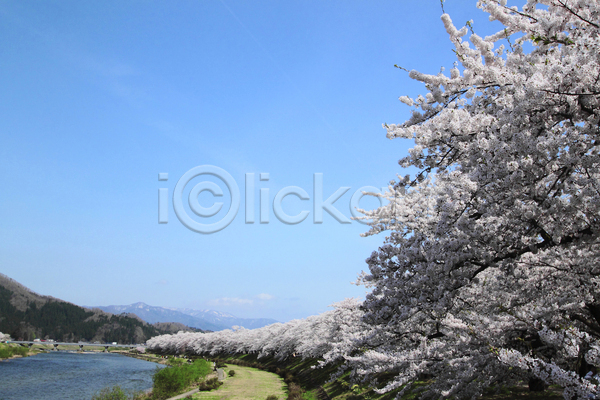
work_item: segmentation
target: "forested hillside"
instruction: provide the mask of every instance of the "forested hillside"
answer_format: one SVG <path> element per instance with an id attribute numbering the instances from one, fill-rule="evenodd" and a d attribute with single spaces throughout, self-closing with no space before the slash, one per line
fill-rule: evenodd
<path id="1" fill-rule="evenodd" d="M 31 340 L 35 338 L 74 342 L 81 340 L 92 342 L 144 343 L 150 337 L 164 333 L 174 332 L 174 326 L 165 324 L 158 327 L 147 323 L 141 320 L 134 315 L 115 315 L 95 309 L 91 310 L 51 297 L 38 295 L 10 278 L 0 274 L 0 332 L 8 334 L 14 339 Z M 180 324 L 176 324 L 177 330 L 191 330 Z"/>

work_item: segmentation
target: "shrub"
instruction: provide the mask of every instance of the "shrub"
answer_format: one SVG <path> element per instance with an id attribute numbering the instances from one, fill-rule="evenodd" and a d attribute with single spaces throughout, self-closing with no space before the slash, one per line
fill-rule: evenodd
<path id="1" fill-rule="evenodd" d="M 176 366 L 159 370 L 153 375 L 153 386 L 152 397 L 157 400 L 169 398 L 177 394 L 195 382 L 208 375 L 211 371 L 210 363 L 204 360 L 199 359 L 190 364 L 186 363 Z"/>
<path id="2" fill-rule="evenodd" d="M 185 388 L 189 383 L 185 371 L 181 371 L 181 367 L 175 367 L 171 368 L 165 368 L 156 372 L 153 377 L 153 397 L 157 399 L 165 399 Z"/>
<path id="3" fill-rule="evenodd" d="M 285 383 L 288 384 L 289 384 L 294 381 L 294 377 L 292 373 L 288 371 L 285 371 L 285 374 L 281 377 L 283 378 Z"/>
<path id="4" fill-rule="evenodd" d="M 200 383 L 199 387 L 198 387 L 200 391 L 209 391 L 215 389 L 216 389 L 224 383 L 220 382 L 217 377 L 215 377 L 204 381 Z"/>
<path id="5" fill-rule="evenodd" d="M 92 397 L 92 400 L 128 400 L 128 396 L 125 393 L 120 386 L 115 386 L 111 388 L 104 388 L 97 394 Z"/>
<path id="6" fill-rule="evenodd" d="M 270 395 L 268 396 L 267 396 L 266 400 L 277 400 L 279 399 L 278 396 L 274 395 Z"/>
<path id="7" fill-rule="evenodd" d="M 302 390 L 300 386 L 298 384 L 294 383 L 290 383 L 289 385 L 288 383 L 288 400 L 302 400 Z"/>
<path id="8" fill-rule="evenodd" d="M 17 355 L 23 356 L 23 357 L 28 355 L 29 351 L 28 347 L 10 345 L 6 344 L 0 344 L 0 359 L 7 358 Z"/>
<path id="9" fill-rule="evenodd" d="M 170 356 L 167 361 L 167 365 L 175 366 L 179 366 L 185 363 L 186 361 L 185 359 L 177 358 Z"/>
<path id="10" fill-rule="evenodd" d="M 228 373 L 229 376 L 232 377 L 235 375 L 235 370 L 230 370 Z"/>

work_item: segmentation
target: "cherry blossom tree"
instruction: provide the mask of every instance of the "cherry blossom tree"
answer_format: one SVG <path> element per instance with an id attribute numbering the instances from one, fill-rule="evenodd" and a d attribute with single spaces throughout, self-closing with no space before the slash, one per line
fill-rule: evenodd
<path id="1" fill-rule="evenodd" d="M 408 76 L 425 84 L 428 94 L 413 99 L 403 95 L 399 100 L 414 108 L 411 119 L 400 125 L 386 125 L 388 137 L 413 139 L 416 145 L 399 164 L 418 168 L 418 174 L 393 181 L 385 195 L 389 204 L 365 215 L 372 220 L 370 235 L 387 232 L 386 243 L 367 260 L 370 269 L 359 280 L 372 290 L 361 307 L 351 303 L 338 304 L 335 310 L 317 316 L 253 330 L 238 329 L 205 334 L 185 333 L 155 337 L 148 342 L 152 349 L 175 353 L 192 352 L 204 354 L 251 353 L 283 359 L 293 354 L 324 359 L 323 363 L 345 361 L 355 379 L 375 386 L 382 392 L 398 388 L 408 390 L 413 382 L 427 375 L 433 382 L 424 389 L 423 398 L 476 398 L 485 387 L 527 379 L 532 383 L 560 384 L 566 398 L 584 398 L 599 391 L 595 384 L 580 377 L 588 365 L 600 366 L 600 342 L 599 245 L 600 199 L 598 142 L 600 86 L 600 3 L 596 0 L 528 0 L 522 8 L 508 6 L 505 1 L 483 0 L 477 6 L 504 26 L 496 34 L 482 38 L 473 31 L 472 24 L 458 30 L 446 13 L 441 18 L 455 48 L 457 63 L 448 74 L 429 75 L 412 70 Z"/>
<path id="2" fill-rule="evenodd" d="M 356 378 L 376 385 L 381 372 L 395 372 L 396 376 L 379 390 L 387 391 L 410 384 L 425 374 L 434 378 L 424 395 L 433 398 L 478 396 L 485 387 L 526 378 L 564 386 L 564 398 L 585 397 L 599 389 L 580 377 L 587 364 L 599 365 L 600 307 L 599 275 L 600 185 L 599 131 L 600 71 L 600 3 L 596 0 L 528 0 L 522 8 L 507 6 L 506 1 L 482 0 L 477 5 L 504 26 L 495 35 L 479 37 L 470 25 L 458 30 L 447 13 L 441 17 L 458 59 L 449 76 L 411 71 L 409 77 L 425 84 L 428 94 L 414 98 L 404 96 L 399 99 L 413 108 L 412 117 L 401 125 L 385 125 L 388 137 L 412 139 L 416 143 L 399 165 L 416 167 L 419 173 L 392 181 L 385 196 L 390 203 L 365 215 L 373 221 L 368 235 L 387 232 L 386 243 L 367 260 L 369 271 L 359 280 L 373 289 L 364 303 L 364 320 L 373 330 L 364 353 L 347 357 Z"/>
<path id="3" fill-rule="evenodd" d="M 321 359 L 321 365 L 343 361 L 344 356 L 351 354 L 353 350 L 369 331 L 367 326 L 362 322 L 363 312 L 360 307 L 361 303 L 355 299 L 347 299 L 332 305 L 334 310 L 303 319 L 293 320 L 286 323 L 276 323 L 262 328 L 250 330 L 242 328 L 208 333 L 179 332 L 173 335 L 162 335 L 154 337 L 146 342 L 150 351 L 174 354 L 185 354 L 189 353 L 213 356 L 223 354 L 245 354 L 254 353 L 261 357 L 272 356 L 281 361 L 291 356 Z"/>

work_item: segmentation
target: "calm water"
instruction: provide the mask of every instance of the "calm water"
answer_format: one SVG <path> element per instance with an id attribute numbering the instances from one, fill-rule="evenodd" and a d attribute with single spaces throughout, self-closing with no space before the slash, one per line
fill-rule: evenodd
<path id="1" fill-rule="evenodd" d="M 0 400 L 84 400 L 89 399 L 103 388 L 119 385 L 125 390 L 145 390 L 152 387 L 152 376 L 156 369 L 158 364 L 116 354 L 104 353 L 84 353 L 52 352 L 0 362 Z"/>

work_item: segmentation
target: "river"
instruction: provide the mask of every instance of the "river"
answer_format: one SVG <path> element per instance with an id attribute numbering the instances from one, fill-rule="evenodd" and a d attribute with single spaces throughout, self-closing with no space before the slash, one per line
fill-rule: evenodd
<path id="1" fill-rule="evenodd" d="M 118 385 L 125 390 L 141 391 L 152 388 L 152 376 L 158 367 L 162 369 L 163 365 L 111 353 L 81 353 L 60 351 L 56 352 L 43 353 L 33 356 L 0 362 L 0 400 L 89 400 L 103 388 Z"/>

